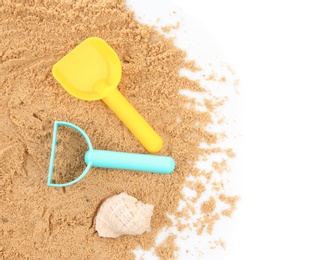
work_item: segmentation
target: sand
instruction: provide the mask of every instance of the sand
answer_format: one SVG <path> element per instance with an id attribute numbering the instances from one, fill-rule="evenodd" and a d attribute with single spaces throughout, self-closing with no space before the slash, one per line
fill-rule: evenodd
<path id="1" fill-rule="evenodd" d="M 193 63 L 185 62 L 186 53 L 173 45 L 173 39 L 167 39 L 152 27 L 141 24 L 134 19 L 134 15 L 125 5 L 124 1 L 63 1 L 57 5 L 55 1 L 0 1 L 0 171 L 1 183 L 0 256 L 4 259 L 135 259 L 132 250 L 139 247 L 146 250 L 156 247 L 155 239 L 162 228 L 172 226 L 172 222 L 167 216 L 167 212 L 183 219 L 189 212 L 185 210 L 177 212 L 178 203 L 183 197 L 181 191 L 187 176 L 192 175 L 209 177 L 212 173 L 196 169 L 195 164 L 200 157 L 207 157 L 212 153 L 227 153 L 229 158 L 233 156 L 230 149 L 211 148 L 206 150 L 198 147 L 202 141 L 210 145 L 217 145 L 218 134 L 206 132 L 205 126 L 213 123 L 212 116 L 216 107 L 222 104 L 215 100 L 205 100 L 206 112 L 196 111 L 193 99 L 180 94 L 179 90 L 186 89 L 206 93 L 205 89 L 197 82 L 178 75 L 181 68 L 195 69 Z M 92 169 L 81 182 L 66 188 L 51 188 L 46 185 L 54 120 L 70 122 L 79 126 L 87 133 L 96 149 L 101 149 L 141 153 L 147 153 L 136 139 L 102 101 L 82 101 L 71 96 L 56 82 L 51 73 L 52 66 L 72 49 L 86 38 L 92 36 L 101 37 L 116 51 L 122 63 L 123 75 L 118 88 L 164 140 L 164 146 L 159 154 L 174 157 L 177 166 L 174 172 L 168 176 L 140 172 L 105 169 Z M 114 239 L 100 238 L 94 228 L 94 217 L 100 204 L 107 198 L 125 191 L 142 202 L 154 205 L 154 214 L 151 222 L 152 232 L 137 236 L 124 236 Z M 74 134 L 65 140 L 67 149 L 60 150 L 57 165 L 63 167 L 62 173 L 66 180 L 78 175 L 83 165 L 77 154 L 83 152 L 83 148 L 69 149 L 69 145 L 77 146 L 80 142 Z M 229 210 L 220 214 L 208 214 L 195 224 L 199 233 L 212 231 L 213 225 L 222 217 L 231 216 L 236 199 L 224 195 L 207 201 L 202 211 L 211 213 L 214 203 L 221 201 L 230 205 Z M 174 252 L 178 251 L 173 234 L 155 249 L 155 253 L 163 259 L 174 258 Z M 201 183 L 196 186 L 201 194 L 205 184 Z"/>

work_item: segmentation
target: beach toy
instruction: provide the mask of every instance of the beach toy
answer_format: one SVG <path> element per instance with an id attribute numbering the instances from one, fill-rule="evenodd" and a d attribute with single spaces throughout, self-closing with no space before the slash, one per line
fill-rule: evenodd
<path id="1" fill-rule="evenodd" d="M 120 61 L 114 50 L 102 39 L 96 37 L 92 37 L 85 40 L 59 61 L 53 66 L 52 73 L 55 78 L 63 87 L 66 91 L 75 97 L 84 100 L 97 100 L 102 99 L 128 128 L 145 148 L 148 152 L 153 153 L 159 152 L 163 145 L 163 140 L 126 99 L 119 91 L 117 87 L 120 81 L 122 70 Z"/>
<path id="2" fill-rule="evenodd" d="M 51 153 L 50 161 L 47 184 L 48 186 L 61 187 L 68 186 L 73 184 L 81 180 L 87 173 L 91 167 L 110 168 L 140 171 L 164 174 L 169 174 L 174 170 L 175 166 L 175 162 L 173 158 L 166 156 L 161 156 L 146 154 L 140 154 L 102 150 L 97 150 L 93 149 L 90 139 L 87 135 L 82 129 L 75 125 L 71 123 L 59 121 L 55 121 L 54 124 Z M 59 126 L 69 127 L 79 132 L 85 139 L 88 146 L 88 150 L 85 154 L 84 159 L 86 167 L 82 174 L 74 180 L 66 183 L 53 183 L 52 177 L 54 170 L 54 162 L 56 154 L 57 138 L 57 132 Z"/>

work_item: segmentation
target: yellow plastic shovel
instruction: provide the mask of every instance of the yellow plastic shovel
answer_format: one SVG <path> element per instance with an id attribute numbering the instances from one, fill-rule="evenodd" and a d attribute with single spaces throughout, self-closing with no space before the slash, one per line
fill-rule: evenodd
<path id="1" fill-rule="evenodd" d="M 154 130 L 142 117 L 118 90 L 117 87 L 120 81 L 122 70 L 120 61 L 117 55 L 111 47 L 102 39 L 95 37 L 91 37 L 84 41 L 54 65 L 52 72 L 57 81 L 63 86 L 66 91 L 77 98 L 84 100 L 97 100 L 102 99 L 123 122 L 145 148 L 148 152 L 153 153 L 160 151 L 163 145 L 163 140 Z"/>

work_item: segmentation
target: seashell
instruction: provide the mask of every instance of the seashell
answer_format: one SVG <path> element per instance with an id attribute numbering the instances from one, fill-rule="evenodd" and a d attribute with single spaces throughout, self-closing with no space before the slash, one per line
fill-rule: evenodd
<path id="1" fill-rule="evenodd" d="M 100 237 L 105 237 L 114 238 L 118 237 L 122 235 L 139 235 L 145 232 L 151 231 L 150 226 L 151 218 L 153 214 L 154 205 L 149 204 L 145 204 L 139 201 L 135 198 L 124 192 L 123 193 L 113 196 L 104 201 L 100 207 L 96 216 L 96 223 L 95 227 Z"/>

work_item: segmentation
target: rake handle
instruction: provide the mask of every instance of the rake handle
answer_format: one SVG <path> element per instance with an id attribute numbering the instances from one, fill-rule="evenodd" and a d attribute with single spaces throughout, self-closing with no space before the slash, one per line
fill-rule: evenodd
<path id="1" fill-rule="evenodd" d="M 175 162 L 172 157 L 164 156 L 160 156 L 144 154 L 140 154 L 121 152 L 112 151 L 104 150 L 90 150 L 86 152 L 84 159 L 87 166 L 89 163 L 93 166 L 91 167 L 109 168 L 129 170 L 167 174 L 171 173 L 175 167 Z"/>
<path id="2" fill-rule="evenodd" d="M 119 118 L 127 127 L 133 134 L 148 152 L 152 153 L 156 153 L 160 151 L 163 145 L 163 140 L 155 131 L 145 120 L 135 109 L 120 92 L 118 89 L 114 89 L 104 98 L 102 99 L 108 106 Z"/>

